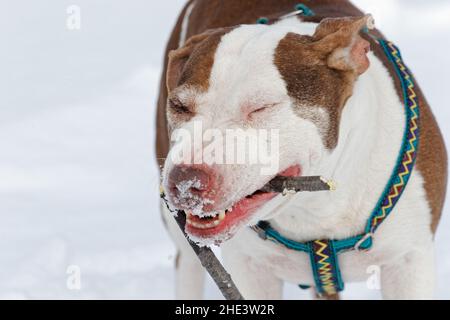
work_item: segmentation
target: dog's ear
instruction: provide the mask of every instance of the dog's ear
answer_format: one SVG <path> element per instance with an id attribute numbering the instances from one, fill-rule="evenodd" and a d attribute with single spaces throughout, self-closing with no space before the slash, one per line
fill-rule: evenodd
<path id="1" fill-rule="evenodd" d="M 374 25 L 372 15 L 367 15 L 362 17 L 331 18 L 325 19 L 319 24 L 313 37 L 314 41 L 313 48 L 322 52 L 327 58 L 327 63 L 330 68 L 345 71 L 353 71 L 358 74 L 362 74 L 368 69 L 370 64 L 367 55 L 370 49 L 370 43 L 362 38 L 360 35 L 361 30 L 366 29 L 373 29 Z"/>
<path id="2" fill-rule="evenodd" d="M 173 90 L 177 85 L 184 67 L 189 58 L 196 47 L 214 32 L 210 30 L 198 35 L 193 36 L 187 40 L 183 46 L 175 50 L 169 52 L 166 78 L 166 82 L 167 88 L 169 92 Z"/>

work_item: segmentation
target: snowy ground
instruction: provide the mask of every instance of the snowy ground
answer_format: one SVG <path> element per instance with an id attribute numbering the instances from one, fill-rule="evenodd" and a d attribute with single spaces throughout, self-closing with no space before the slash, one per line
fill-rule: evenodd
<path id="1" fill-rule="evenodd" d="M 160 221 L 158 210 L 158 177 L 153 154 L 153 118 L 163 50 L 168 34 L 184 0 L 152 1 L 143 0 L 113 1 L 102 0 L 14 1 L 0 0 L 0 38 L 2 42 L 0 53 L 0 195 L 0 298 L 28 299 L 47 298 L 131 298 L 156 299 L 173 298 L 173 275 L 172 270 L 174 249 Z M 450 63 L 448 59 L 450 24 L 450 2 L 442 0 L 425 1 L 413 0 L 357 0 L 357 4 L 374 15 L 378 26 L 403 49 L 404 58 L 417 76 L 437 116 L 448 142 L 450 135 L 448 98 Z M 438 298 L 450 298 L 450 290 L 444 284 L 450 282 L 450 213 L 447 208 L 437 236 L 439 284 Z M 66 27 L 66 9 L 71 3 L 81 7 L 81 31 L 69 31 Z M 368 290 L 364 284 L 348 285 L 345 298 L 379 298 L 379 291 Z M 80 291 L 67 285 L 71 265 L 82 272 Z M 287 285 L 285 296 L 292 299 L 308 297 L 293 285 Z M 207 288 L 207 298 L 222 298 L 210 281 Z"/>

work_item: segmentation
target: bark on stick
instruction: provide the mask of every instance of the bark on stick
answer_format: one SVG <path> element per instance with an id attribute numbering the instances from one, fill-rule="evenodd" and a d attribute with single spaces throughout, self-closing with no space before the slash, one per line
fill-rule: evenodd
<path id="1" fill-rule="evenodd" d="M 327 191 L 335 189 L 331 181 L 327 181 L 319 176 L 301 177 L 288 177 L 278 176 L 273 179 L 260 190 L 264 192 L 274 192 L 278 193 L 289 192 L 302 192 L 309 191 L 307 192 L 320 191 Z"/>
<path id="2" fill-rule="evenodd" d="M 175 218 L 180 228 L 184 234 L 187 240 L 198 257 L 202 265 L 210 275 L 215 282 L 219 289 L 223 295 L 227 300 L 245 300 L 234 283 L 231 277 L 217 258 L 211 249 L 207 247 L 201 247 L 189 239 L 185 232 L 186 216 L 183 211 L 179 211 Z"/>

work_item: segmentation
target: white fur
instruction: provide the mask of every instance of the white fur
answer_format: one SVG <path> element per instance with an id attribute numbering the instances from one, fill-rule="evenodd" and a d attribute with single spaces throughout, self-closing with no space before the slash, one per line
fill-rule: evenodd
<path id="1" fill-rule="evenodd" d="M 324 238 L 343 238 L 362 233 L 367 220 L 390 176 L 399 151 L 405 123 L 404 108 L 395 91 L 393 81 L 384 66 L 372 53 L 368 54 L 372 66 L 359 79 L 355 85 L 354 93 L 345 106 L 340 125 L 339 143 L 331 153 L 324 148 L 320 134 L 322 129 L 294 114 L 291 100 L 287 95 L 286 86 L 273 62 L 274 51 L 281 39 L 289 32 L 313 34 L 315 24 L 299 22 L 295 19 L 290 19 L 273 26 L 243 26 L 224 36 L 218 48 L 211 76 L 209 90 L 196 96 L 199 112 L 196 118 L 202 120 L 205 127 L 226 128 L 244 126 L 239 112 L 242 101 L 256 96 L 262 103 L 280 102 L 276 110 L 251 126 L 280 129 L 280 154 L 281 169 L 297 163 L 302 166 L 303 175 L 321 175 L 337 181 L 336 192 L 303 193 L 284 197 L 280 195 L 263 207 L 254 218 L 254 222 L 260 219 L 269 219 L 273 226 L 285 236 L 300 241 Z M 366 253 L 353 251 L 339 255 L 344 282 L 367 281 L 367 267 L 374 265 L 381 267 L 382 294 L 386 298 L 432 298 L 434 275 L 432 250 L 431 215 L 424 191 L 422 175 L 415 169 L 403 195 L 391 215 L 375 233 L 373 249 Z M 281 298 L 282 281 L 305 284 L 313 284 L 309 258 L 305 253 L 291 251 L 269 241 L 262 241 L 250 228 L 242 228 L 233 238 L 221 246 L 225 264 L 246 299 Z M 263 185 L 268 177 L 258 176 L 256 168 L 223 166 L 216 168 L 225 175 L 224 187 L 227 197 L 223 202 L 228 205 Z"/>
<path id="2" fill-rule="evenodd" d="M 188 7 L 186 10 L 182 23 L 181 28 L 179 40 L 179 47 L 182 47 L 186 41 L 189 24 L 189 20 L 193 9 L 194 9 L 196 1 L 194 0 Z"/>

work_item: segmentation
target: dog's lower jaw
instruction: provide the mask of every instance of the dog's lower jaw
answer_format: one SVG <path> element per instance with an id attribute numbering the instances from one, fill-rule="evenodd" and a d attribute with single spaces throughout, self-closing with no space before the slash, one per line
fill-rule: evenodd
<path id="1" fill-rule="evenodd" d="M 276 193 L 263 193 L 259 194 L 256 194 L 241 200 L 233 206 L 232 210 L 227 212 L 223 216 L 220 214 L 214 218 L 203 219 L 192 215 L 188 213 L 186 228 L 185 230 L 187 234 L 192 240 L 201 245 L 209 245 L 213 244 L 218 245 L 223 242 L 229 240 L 238 231 L 250 222 L 253 218 L 255 212 L 276 196 Z"/>

